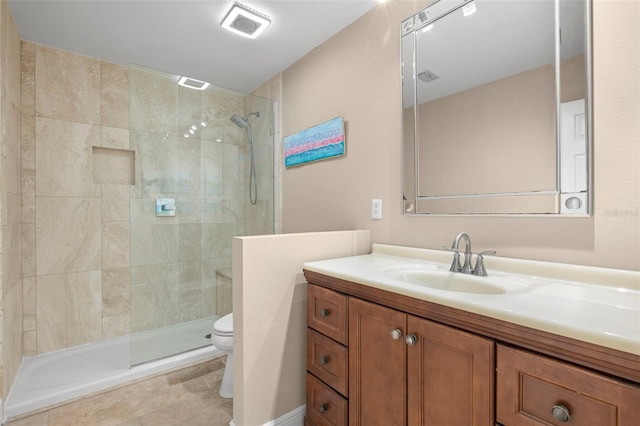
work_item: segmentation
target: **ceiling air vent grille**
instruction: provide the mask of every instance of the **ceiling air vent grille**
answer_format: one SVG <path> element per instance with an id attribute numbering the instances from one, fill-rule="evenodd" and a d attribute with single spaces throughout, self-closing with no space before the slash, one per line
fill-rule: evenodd
<path id="1" fill-rule="evenodd" d="M 418 78 L 422 81 L 426 83 L 428 83 L 435 80 L 440 78 L 440 76 L 439 76 L 430 70 L 424 70 L 418 74 Z"/>

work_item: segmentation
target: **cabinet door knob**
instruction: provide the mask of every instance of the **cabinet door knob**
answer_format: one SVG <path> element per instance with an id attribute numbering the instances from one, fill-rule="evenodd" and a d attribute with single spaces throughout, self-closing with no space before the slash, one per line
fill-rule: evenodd
<path id="1" fill-rule="evenodd" d="M 325 309 L 327 308 L 320 310 L 320 316 L 325 317 L 327 317 L 328 316 L 330 312 L 329 309 Z"/>
<path id="2" fill-rule="evenodd" d="M 324 365 L 328 363 L 329 362 L 329 358 L 326 356 L 322 356 L 324 357 L 321 357 L 319 361 L 321 365 Z"/>
<path id="3" fill-rule="evenodd" d="M 390 333 L 393 340 L 399 340 L 402 336 L 402 331 L 399 329 L 394 329 Z"/>
<path id="4" fill-rule="evenodd" d="M 567 407 L 563 405 L 554 405 L 551 410 L 553 417 L 557 420 L 561 422 L 568 422 L 570 418 L 570 413 Z"/>
<path id="5" fill-rule="evenodd" d="M 324 413 L 329 409 L 329 405 L 325 403 L 326 404 L 322 404 L 319 408 L 320 413 Z"/>
<path id="6" fill-rule="evenodd" d="M 417 341 L 418 340 L 415 334 L 410 334 L 406 336 L 405 340 L 406 344 L 410 346 L 414 345 Z"/>

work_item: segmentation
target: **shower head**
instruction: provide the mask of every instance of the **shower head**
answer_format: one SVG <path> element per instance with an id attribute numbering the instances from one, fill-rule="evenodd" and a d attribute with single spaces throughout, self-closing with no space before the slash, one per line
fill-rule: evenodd
<path id="1" fill-rule="evenodd" d="M 254 115 L 258 118 L 260 116 L 259 112 L 252 112 L 242 117 L 238 115 L 240 114 L 233 114 L 230 118 L 231 121 L 235 124 L 242 129 L 247 129 L 249 126 L 248 119 L 249 117 Z"/>
<path id="2" fill-rule="evenodd" d="M 248 125 L 247 117 L 242 117 L 237 114 L 233 114 L 230 118 L 231 121 L 235 124 L 242 129 L 247 129 Z"/>

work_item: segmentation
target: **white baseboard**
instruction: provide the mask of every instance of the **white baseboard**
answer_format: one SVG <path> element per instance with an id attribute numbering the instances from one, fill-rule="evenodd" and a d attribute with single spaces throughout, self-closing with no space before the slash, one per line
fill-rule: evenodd
<path id="1" fill-rule="evenodd" d="M 306 413 L 306 405 L 303 405 L 283 415 L 276 419 L 266 423 L 261 426 L 303 426 L 304 422 L 304 417 Z M 236 426 L 232 419 L 229 424 L 231 426 Z"/>
<path id="2" fill-rule="evenodd" d="M 306 405 L 303 405 L 281 416 L 273 421 L 272 424 L 274 426 L 303 426 L 304 422 L 304 417 L 306 413 Z"/>

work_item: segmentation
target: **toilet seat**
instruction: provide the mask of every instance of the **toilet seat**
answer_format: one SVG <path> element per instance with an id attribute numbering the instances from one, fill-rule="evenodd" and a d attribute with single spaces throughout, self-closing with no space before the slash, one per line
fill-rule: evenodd
<path id="1" fill-rule="evenodd" d="M 231 313 L 224 316 L 216 321 L 213 326 L 213 333 L 220 336 L 233 336 L 233 314 Z"/>

